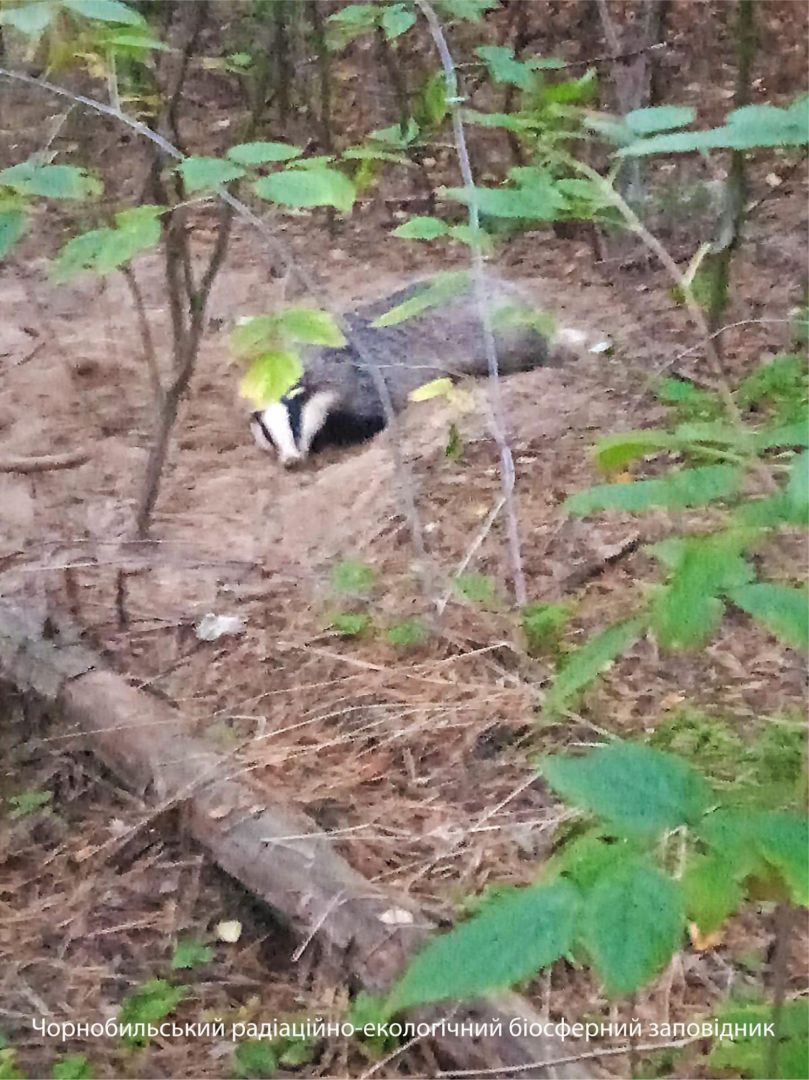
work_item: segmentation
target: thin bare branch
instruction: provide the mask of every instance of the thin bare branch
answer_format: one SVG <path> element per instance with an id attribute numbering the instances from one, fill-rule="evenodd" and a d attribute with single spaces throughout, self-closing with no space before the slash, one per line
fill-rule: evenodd
<path id="1" fill-rule="evenodd" d="M 80 466 L 89 460 L 90 454 L 82 449 L 70 452 L 32 457 L 16 457 L 0 458 L 0 473 L 12 473 L 29 474 L 68 469 Z"/>
<path id="2" fill-rule="evenodd" d="M 425 16 L 444 71 L 447 92 L 446 97 L 451 113 L 455 145 L 464 187 L 468 200 L 468 218 L 473 240 L 471 248 L 473 281 L 478 311 L 480 316 L 489 376 L 489 423 L 500 453 L 500 471 L 514 591 L 516 603 L 521 607 L 526 602 L 527 594 L 522 558 L 519 523 L 515 494 L 515 471 L 513 458 L 506 431 L 497 354 L 491 315 L 485 284 L 483 254 L 479 239 L 480 233 L 479 209 L 460 107 L 457 73 L 443 30 L 434 10 L 427 0 L 416 0 L 417 6 Z"/>
<path id="3" fill-rule="evenodd" d="M 143 349 L 143 357 L 148 371 L 150 384 L 155 402 L 161 407 L 164 397 L 164 392 L 150 324 L 145 308 L 142 294 L 132 267 L 125 265 L 122 269 L 122 273 L 132 296 L 137 318 Z"/>

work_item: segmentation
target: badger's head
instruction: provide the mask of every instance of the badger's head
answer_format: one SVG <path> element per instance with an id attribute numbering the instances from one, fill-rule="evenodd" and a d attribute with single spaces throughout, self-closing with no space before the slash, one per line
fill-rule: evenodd
<path id="1" fill-rule="evenodd" d="M 336 403 L 336 395 L 330 390 L 313 390 L 299 384 L 278 401 L 272 403 L 263 410 L 254 412 L 251 418 L 251 429 L 257 445 L 263 449 L 276 454 L 281 465 L 288 467 L 294 466 L 306 460 L 316 438 L 324 427 Z"/>

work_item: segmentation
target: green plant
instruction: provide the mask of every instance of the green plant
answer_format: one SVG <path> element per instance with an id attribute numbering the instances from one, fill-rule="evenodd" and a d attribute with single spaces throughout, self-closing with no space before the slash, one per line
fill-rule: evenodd
<path id="1" fill-rule="evenodd" d="M 373 625 L 371 616 L 364 612 L 341 611 L 332 613 L 329 618 L 329 625 L 339 636 L 349 638 L 359 637 L 367 633 Z"/>
<path id="2" fill-rule="evenodd" d="M 569 604 L 535 602 L 524 607 L 521 612 L 521 625 L 528 651 L 535 655 L 555 650 L 570 618 L 571 613 Z"/>
<path id="3" fill-rule="evenodd" d="M 93 1080 L 93 1071 L 85 1055 L 81 1054 L 69 1054 L 53 1065 L 52 1073 L 53 1080 Z"/>
<path id="4" fill-rule="evenodd" d="M 52 801 L 53 796 L 51 791 L 26 790 L 8 799 L 11 809 L 8 816 L 13 820 L 28 816 L 40 811 L 50 812 L 49 805 Z"/>
<path id="5" fill-rule="evenodd" d="M 573 949 L 587 955 L 608 994 L 614 998 L 635 992 L 661 971 L 682 944 L 688 920 L 706 934 L 722 923 L 749 894 L 805 905 L 809 902 L 809 819 L 784 811 L 738 809 L 732 801 L 724 802 L 695 769 L 678 756 L 636 744 L 615 742 L 578 757 L 552 756 L 541 759 L 539 772 L 556 792 L 593 822 L 591 829 L 570 839 L 545 866 L 538 884 L 493 895 L 474 917 L 432 940 L 413 961 L 386 1001 L 388 1013 L 448 998 L 471 997 L 519 983 Z"/>
<path id="6" fill-rule="evenodd" d="M 344 560 L 335 564 L 331 572 L 330 582 L 332 590 L 337 593 L 360 597 L 365 597 L 373 590 L 375 583 L 375 573 L 369 565 L 358 560 Z"/>
<path id="7" fill-rule="evenodd" d="M 463 573 L 453 579 L 452 586 L 457 595 L 465 600 L 484 608 L 492 609 L 498 606 L 498 601 L 495 583 L 490 576 L 473 573 Z"/>
<path id="8" fill-rule="evenodd" d="M 392 624 L 386 631 L 387 640 L 393 645 L 399 648 L 411 648 L 424 643 L 428 637 L 429 631 L 421 619 L 414 617 Z"/>
<path id="9" fill-rule="evenodd" d="M 258 1080 L 275 1077 L 278 1072 L 279 1062 L 276 1053 L 271 1044 L 256 1040 L 244 1040 L 236 1047 L 233 1057 L 234 1075 L 245 1080 Z"/>
<path id="10" fill-rule="evenodd" d="M 192 937 L 178 940 L 175 945 L 170 964 L 171 970 L 179 970 L 190 969 L 211 962 L 214 957 L 213 949 L 200 940 Z"/>
<path id="11" fill-rule="evenodd" d="M 763 628 L 794 648 L 809 649 L 809 606 L 806 592 L 786 584 L 758 580 L 754 566 L 745 555 L 764 548 L 780 529 L 806 528 L 809 523 L 809 451 L 802 449 L 809 441 L 806 417 L 806 377 L 791 357 L 763 365 L 743 382 L 735 395 L 739 408 L 767 400 L 774 403 L 774 416 L 762 425 L 725 418 L 675 423 L 671 428 L 630 432 L 603 438 L 593 451 L 597 466 L 609 474 L 652 459 L 663 475 L 597 486 L 571 496 L 565 505 L 571 513 L 584 516 L 597 511 L 619 510 L 637 513 L 660 507 L 671 511 L 710 506 L 716 511 L 713 530 L 671 537 L 646 549 L 664 569 L 665 581 L 649 590 L 647 603 L 635 618 L 606 629 L 568 657 L 546 697 L 545 708 L 553 714 L 570 707 L 595 677 L 641 635 L 651 631 L 664 649 L 688 649 L 702 646 L 716 631 L 730 605 L 754 618 Z M 673 403 L 677 412 L 685 399 L 690 409 L 696 400 L 689 394 Z"/>
<path id="12" fill-rule="evenodd" d="M 119 1026 L 156 1024 L 174 1011 L 179 1003 L 183 1001 L 187 995 L 188 988 L 184 986 L 175 986 L 162 979 L 152 979 L 130 991 L 122 1002 L 118 1018 Z M 139 1034 L 125 1036 L 127 1042 L 134 1046 L 144 1046 L 147 1036 Z"/>

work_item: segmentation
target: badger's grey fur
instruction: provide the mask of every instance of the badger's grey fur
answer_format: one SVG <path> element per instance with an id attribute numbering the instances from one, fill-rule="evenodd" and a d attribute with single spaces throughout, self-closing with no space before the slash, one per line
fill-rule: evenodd
<path id="1" fill-rule="evenodd" d="M 350 343 L 341 348 L 312 348 L 304 351 L 304 374 L 299 384 L 280 401 L 253 415 L 252 430 L 257 443 L 263 448 L 276 451 L 282 464 L 293 465 L 328 445 L 347 445 L 369 438 L 385 427 L 385 413 L 375 380 L 367 365 L 373 365 L 385 380 L 394 413 L 404 409 L 413 390 L 441 376 L 486 375 L 488 368 L 483 332 L 471 282 L 467 282 L 445 301 L 393 327 L 374 328 L 372 322 L 433 284 L 426 279 L 344 316 Z M 495 326 L 495 339 L 500 373 L 505 375 L 546 364 L 554 347 L 533 325 L 497 318 L 507 309 L 530 312 L 530 306 L 517 285 L 486 275 L 486 288 Z"/>

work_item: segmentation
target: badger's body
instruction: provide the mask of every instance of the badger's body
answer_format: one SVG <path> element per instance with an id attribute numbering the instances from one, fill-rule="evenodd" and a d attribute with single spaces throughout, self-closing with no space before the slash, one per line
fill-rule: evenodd
<path id="1" fill-rule="evenodd" d="M 328 445 L 345 445 L 363 441 L 385 428 L 385 412 L 372 366 L 384 380 L 394 412 L 404 409 L 413 390 L 441 376 L 486 375 L 488 366 L 483 331 L 471 281 L 456 287 L 448 298 L 407 320 L 390 327 L 373 327 L 376 319 L 434 285 L 432 280 L 420 281 L 345 316 L 348 344 L 341 348 L 310 348 L 303 353 L 304 374 L 299 384 L 279 402 L 253 415 L 253 432 L 259 446 L 276 451 L 283 465 L 295 464 Z M 493 318 L 499 371 L 505 375 L 547 364 L 552 348 L 529 317 L 532 309 L 517 286 L 487 275 L 485 288 Z"/>

